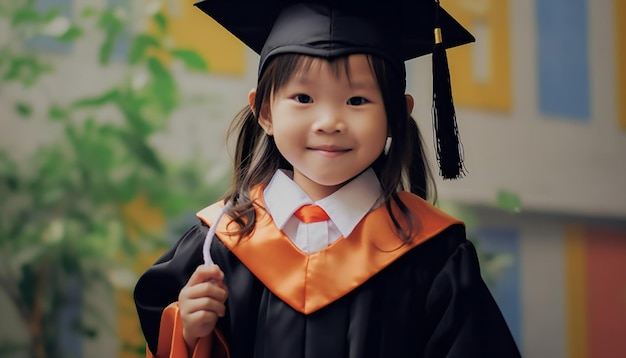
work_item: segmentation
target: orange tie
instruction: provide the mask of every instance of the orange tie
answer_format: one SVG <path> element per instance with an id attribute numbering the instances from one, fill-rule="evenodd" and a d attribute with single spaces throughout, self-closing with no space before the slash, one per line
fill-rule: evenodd
<path id="1" fill-rule="evenodd" d="M 310 223 L 326 221 L 330 219 L 326 212 L 319 206 L 315 205 L 308 204 L 301 207 L 293 214 L 302 222 L 305 223 Z"/>

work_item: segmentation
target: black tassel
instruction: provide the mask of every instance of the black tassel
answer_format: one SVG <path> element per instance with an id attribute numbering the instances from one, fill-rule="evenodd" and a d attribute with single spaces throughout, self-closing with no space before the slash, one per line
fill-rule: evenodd
<path id="1" fill-rule="evenodd" d="M 432 107 L 435 136 L 437 159 L 439 163 L 440 171 L 441 176 L 445 179 L 456 179 L 464 176 L 465 172 L 463 160 L 463 149 L 460 141 L 452 95 L 449 69 L 445 46 L 442 41 L 441 28 L 435 28 L 435 42 L 432 57 L 433 87 L 433 102 Z M 439 7 L 439 1 L 437 1 L 437 14 Z"/>

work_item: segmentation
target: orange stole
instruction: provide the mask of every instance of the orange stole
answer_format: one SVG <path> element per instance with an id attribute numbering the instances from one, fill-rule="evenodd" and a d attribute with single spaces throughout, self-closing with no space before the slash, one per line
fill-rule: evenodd
<path id="1" fill-rule="evenodd" d="M 230 357 L 230 353 L 224 339 L 218 331 L 214 329 L 214 333 L 199 339 L 194 348 L 192 355 L 190 355 L 183 337 L 183 327 L 178 302 L 174 302 L 164 309 L 162 314 L 156 356 L 146 347 L 146 358 L 226 358 Z"/>
<path id="2" fill-rule="evenodd" d="M 428 240 L 454 224 L 463 223 L 429 204 L 417 196 L 407 192 L 399 192 L 400 199 L 418 219 L 418 227 L 412 235 L 412 241 L 405 245 L 398 237 L 392 222 L 384 206 L 378 208 L 366 215 L 347 238 L 342 237 L 324 250 L 308 255 L 299 250 L 285 234 L 277 228 L 272 219 L 264 209 L 265 205 L 262 198 L 262 188 L 258 187 L 251 191 L 251 198 L 262 208 L 256 208 L 257 224 L 251 235 L 241 238 L 232 233 L 236 227 L 227 228 L 230 221 L 225 214 L 217 224 L 216 235 L 267 288 L 295 310 L 304 314 L 310 314 L 326 306 L 347 294 L 392 263 L 414 247 Z M 216 203 L 200 211 L 196 215 L 210 227 L 221 210 L 223 203 Z M 393 204 L 394 213 L 399 213 L 399 209 Z M 402 225 L 400 215 L 396 215 Z"/>

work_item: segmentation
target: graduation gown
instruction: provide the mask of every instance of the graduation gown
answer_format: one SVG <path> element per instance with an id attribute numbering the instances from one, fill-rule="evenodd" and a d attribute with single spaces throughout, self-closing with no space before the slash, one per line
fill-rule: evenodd
<path id="1" fill-rule="evenodd" d="M 135 289 L 135 300 L 141 324 L 149 350 L 148 355 L 181 357 L 187 354 L 177 309 L 178 294 L 198 265 L 203 264 L 202 247 L 210 225 L 219 225 L 210 250 L 214 261 L 222 269 L 229 294 L 226 304 L 226 315 L 218 320 L 215 333 L 200 340 L 193 353 L 193 357 L 273 358 L 452 357 L 520 357 L 519 352 L 500 311 L 481 277 L 476 251 L 466 238 L 463 224 L 410 193 L 400 193 L 400 198 L 419 219 L 410 244 L 403 244 L 398 238 L 384 206 L 369 212 L 348 237 L 340 239 L 322 251 L 308 255 L 301 252 L 273 223 L 271 216 L 261 209 L 257 209 L 257 224 L 251 236 L 241 238 L 230 234 L 226 217 L 213 224 L 221 205 L 216 204 L 197 213 L 200 221 L 192 227 L 151 267 L 140 278 Z M 258 189 L 251 194 L 262 207 L 262 191 Z"/>

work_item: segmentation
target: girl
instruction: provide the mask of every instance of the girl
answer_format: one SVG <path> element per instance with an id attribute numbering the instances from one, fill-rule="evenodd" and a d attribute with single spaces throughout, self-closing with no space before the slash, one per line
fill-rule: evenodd
<path id="1" fill-rule="evenodd" d="M 165 357 L 408 357 L 516 357 L 520 355 L 500 311 L 482 280 L 474 247 L 465 237 L 463 225 L 426 202 L 430 180 L 416 123 L 410 117 L 414 100 L 405 93 L 405 60 L 433 50 L 424 50 L 424 40 L 437 24 L 449 36 L 451 45 L 472 41 L 471 36 L 431 0 L 380 3 L 373 1 L 311 2 L 296 4 L 277 2 L 206 0 L 196 4 L 261 55 L 257 88 L 249 93 L 249 105 L 236 119 L 231 129 L 237 137 L 233 185 L 223 200 L 198 212 L 199 221 L 139 279 L 134 295 L 150 356 Z"/>

